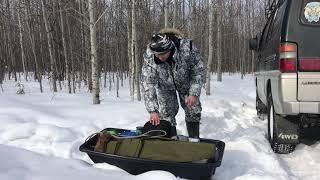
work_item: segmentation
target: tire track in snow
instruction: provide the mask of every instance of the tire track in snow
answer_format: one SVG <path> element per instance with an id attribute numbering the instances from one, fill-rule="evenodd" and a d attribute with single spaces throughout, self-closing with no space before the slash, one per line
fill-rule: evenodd
<path id="1" fill-rule="evenodd" d="M 214 179 L 268 179 L 276 179 L 285 180 L 298 179 L 280 160 L 272 151 L 266 137 L 266 132 L 267 122 L 259 120 L 256 115 L 255 104 L 255 95 L 253 98 L 252 94 L 255 94 L 254 85 L 247 81 L 240 81 L 240 86 L 234 86 L 232 81 L 224 81 L 222 85 L 218 85 L 224 88 L 215 90 L 213 96 L 206 98 L 203 104 L 203 112 L 201 130 L 201 135 L 206 138 L 217 139 L 224 141 L 226 143 L 226 147 L 223 161 L 221 167 L 217 169 L 216 174 Z"/>
<path id="2" fill-rule="evenodd" d="M 320 160 L 319 149 L 320 145 L 318 141 L 317 143 L 311 146 L 308 146 L 303 144 L 299 144 L 296 148 L 296 149 L 293 153 L 284 155 L 278 155 L 281 162 L 293 176 L 300 180 L 316 180 L 320 179 L 319 170 Z"/>

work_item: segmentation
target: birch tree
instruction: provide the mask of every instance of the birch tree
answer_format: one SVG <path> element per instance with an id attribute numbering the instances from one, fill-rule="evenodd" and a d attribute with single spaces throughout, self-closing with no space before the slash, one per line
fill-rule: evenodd
<path id="1" fill-rule="evenodd" d="M 11 62 L 11 65 L 9 69 L 9 80 L 10 78 L 10 73 L 13 73 L 15 81 L 17 81 L 16 65 L 15 58 L 13 56 L 13 42 L 12 37 L 13 37 L 12 33 L 13 33 L 12 23 L 10 21 L 12 17 L 11 14 L 11 8 L 10 1 L 8 0 L 6 2 L 6 6 L 8 14 L 8 18 L 6 22 L 6 27 L 7 27 L 9 32 L 7 34 L 8 43 L 7 45 L 9 53 L 9 58 Z"/>
<path id="2" fill-rule="evenodd" d="M 27 31 L 29 39 L 31 46 L 31 53 L 33 57 L 33 59 L 35 66 L 35 79 L 37 79 L 39 83 L 40 90 L 41 94 L 43 92 L 42 81 L 42 76 L 38 59 L 36 52 L 35 41 L 34 35 L 32 30 L 33 28 L 31 20 L 30 6 L 30 2 L 29 0 L 25 0 L 25 10 L 27 18 L 27 23 L 26 28 L 27 26 Z"/>
<path id="3" fill-rule="evenodd" d="M 213 27 L 212 29 L 213 23 L 213 16 L 214 12 L 213 7 L 213 2 L 209 1 L 208 0 L 209 6 L 209 29 L 208 46 L 208 59 L 206 73 L 206 82 L 205 87 L 206 95 L 210 95 L 211 94 L 210 92 L 211 74 L 211 70 L 213 58 Z"/>
<path id="4" fill-rule="evenodd" d="M 21 9 L 17 10 L 18 16 L 18 23 L 19 29 L 20 39 L 19 43 L 20 42 L 21 55 L 21 59 L 23 67 L 23 69 L 25 80 L 25 81 L 29 80 L 27 78 L 28 75 L 26 69 L 25 55 L 23 41 L 23 34 L 21 19 L 20 10 Z"/>
<path id="5" fill-rule="evenodd" d="M 46 0 L 42 0 L 41 2 L 42 4 L 42 8 L 43 18 L 45 26 L 47 38 L 47 42 L 49 54 L 50 60 L 50 65 L 51 75 L 50 75 L 53 87 L 53 91 L 56 92 L 57 92 L 56 77 L 55 62 L 55 58 L 53 54 L 52 40 L 52 36 L 51 32 L 49 28 L 49 26 L 46 9 Z"/>
<path id="6" fill-rule="evenodd" d="M 191 17 L 192 16 L 190 28 L 191 28 L 191 35 L 194 40 L 196 40 L 196 15 L 197 11 L 196 13 L 197 8 L 195 7 L 197 7 L 196 4 L 197 1 L 195 0 L 191 0 L 191 6 L 190 8 L 192 13 Z"/>
<path id="7" fill-rule="evenodd" d="M 59 4 L 60 12 L 59 10 L 60 18 L 61 34 L 63 50 L 63 54 L 65 62 L 65 71 L 67 79 L 68 89 L 69 94 L 71 94 L 71 79 L 69 67 L 69 62 L 67 52 L 67 47 L 65 35 L 66 31 L 65 30 L 64 19 L 63 14 L 61 1 L 63 0 L 59 0 Z"/>
<path id="8" fill-rule="evenodd" d="M 222 81 L 222 73 L 221 69 L 222 63 L 222 52 L 221 54 L 222 42 L 221 32 L 222 30 L 221 26 L 222 12 L 222 5 L 221 0 L 217 0 L 217 25 L 216 23 L 217 29 L 217 81 Z"/>
<path id="9" fill-rule="evenodd" d="M 70 53 L 70 57 L 72 73 L 71 72 L 72 76 L 72 89 L 73 93 L 76 93 L 76 70 L 75 70 L 76 68 L 75 61 L 73 53 L 73 51 L 72 37 L 70 25 L 68 18 L 66 18 L 67 29 L 68 31 L 68 35 L 70 38 L 68 46 Z M 70 70 L 69 71 L 70 73 Z"/>
<path id="10" fill-rule="evenodd" d="M 251 17 L 252 22 L 251 25 L 251 29 L 250 34 L 252 39 L 254 37 L 255 29 L 255 14 L 254 1 L 251 1 L 250 3 L 251 9 L 250 7 L 251 11 L 251 14 L 252 12 Z M 254 73 L 255 69 L 254 66 L 255 62 L 254 64 L 255 58 L 255 51 L 251 51 L 251 73 Z"/>
<path id="11" fill-rule="evenodd" d="M 168 25 L 169 13 L 168 0 L 164 0 L 163 2 L 164 10 L 164 27 L 167 28 L 168 28 Z"/>
<path id="12" fill-rule="evenodd" d="M 174 0 L 174 4 L 173 11 L 174 9 L 173 16 L 173 28 L 177 28 L 177 24 L 178 20 L 177 17 L 178 19 L 178 0 Z"/>
<path id="13" fill-rule="evenodd" d="M 90 35 L 91 53 L 92 73 L 92 88 L 93 104 L 100 104 L 100 95 L 99 76 L 99 69 L 97 57 L 97 53 L 96 36 L 96 22 L 95 11 L 96 5 L 95 0 L 88 0 L 89 15 L 90 27 Z"/>
<path id="14" fill-rule="evenodd" d="M 136 41 L 136 28 L 135 24 L 136 19 L 135 12 L 135 0 L 132 0 L 132 12 L 131 14 L 132 18 L 131 23 L 132 21 L 131 29 L 132 27 L 132 32 L 131 53 L 131 59 L 132 57 L 131 66 L 132 66 L 131 69 L 132 73 L 131 71 L 132 84 L 131 86 L 132 88 L 132 92 L 131 100 L 134 101 L 135 83 L 135 74 L 136 72 L 135 63 Z"/>
<path id="15" fill-rule="evenodd" d="M 134 65 L 135 71 L 135 84 L 137 96 L 137 100 L 140 101 L 141 101 L 140 83 L 140 77 L 141 71 L 140 62 L 138 58 L 139 58 L 139 50 L 138 48 L 139 46 L 137 42 L 137 17 L 139 17 L 140 16 L 136 16 L 136 13 L 141 11 L 138 9 L 136 9 L 137 6 L 135 5 L 133 4 L 135 7 L 135 11 L 132 12 L 132 16 L 134 16 L 134 19 L 132 19 L 132 37 L 133 41 L 132 42 L 134 45 L 134 55 L 135 67 Z M 136 0 L 134 3 L 137 3 Z"/>
<path id="16" fill-rule="evenodd" d="M 134 84 L 132 83 L 133 79 L 132 80 L 133 75 L 132 70 L 133 72 L 132 65 L 132 53 L 131 55 L 132 49 L 132 15 L 131 17 L 132 11 L 131 7 L 132 3 L 131 0 L 127 0 L 127 35 L 127 52 L 129 68 L 129 87 L 130 97 L 133 97 L 134 95 Z"/>

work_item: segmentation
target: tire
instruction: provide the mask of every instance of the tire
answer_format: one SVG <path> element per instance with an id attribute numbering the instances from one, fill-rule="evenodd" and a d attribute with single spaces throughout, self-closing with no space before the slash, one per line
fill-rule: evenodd
<path id="1" fill-rule="evenodd" d="M 267 106 L 268 112 L 268 139 L 270 143 L 272 149 L 275 153 L 282 154 L 287 154 L 293 152 L 295 149 L 296 145 L 292 144 L 287 144 L 279 143 L 275 137 L 279 136 L 278 135 L 275 130 L 276 127 L 274 123 L 278 121 L 280 116 L 279 115 L 275 113 L 273 104 L 272 95 L 270 92 L 268 95 L 268 108 Z"/>
<path id="2" fill-rule="evenodd" d="M 263 103 L 259 97 L 257 91 L 256 92 L 256 109 L 258 118 L 262 120 L 265 120 L 267 115 L 267 108 Z"/>

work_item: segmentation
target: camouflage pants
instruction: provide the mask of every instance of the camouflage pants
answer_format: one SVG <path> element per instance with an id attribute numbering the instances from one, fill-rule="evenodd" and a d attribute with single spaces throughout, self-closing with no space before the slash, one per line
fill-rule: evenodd
<path id="1" fill-rule="evenodd" d="M 166 120 L 171 122 L 173 124 L 172 125 L 176 126 L 176 121 L 175 117 L 177 114 L 179 109 L 179 105 L 176 91 L 158 91 L 157 98 L 158 98 L 159 110 L 160 116 L 162 120 Z M 201 112 L 202 108 L 201 105 L 200 100 L 191 108 L 187 108 L 187 102 L 188 94 L 184 93 L 178 93 L 179 98 L 181 107 L 184 109 L 185 113 L 185 121 L 188 122 L 200 122 L 201 116 Z"/>

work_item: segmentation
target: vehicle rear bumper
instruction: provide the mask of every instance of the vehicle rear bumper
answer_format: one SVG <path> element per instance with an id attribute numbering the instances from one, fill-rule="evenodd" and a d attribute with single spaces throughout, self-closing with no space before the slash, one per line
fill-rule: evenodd
<path id="1" fill-rule="evenodd" d="M 306 114 L 320 114 L 320 101 L 304 101 L 302 100 L 298 101 L 297 98 L 298 89 L 297 86 L 297 81 L 298 77 L 297 74 L 293 73 L 276 73 L 276 71 L 273 75 L 273 78 L 271 78 L 272 87 L 272 91 L 274 106 L 274 108 L 277 114 L 289 115 Z M 319 93 L 320 92 L 316 91 L 311 94 Z"/>
<path id="2" fill-rule="evenodd" d="M 280 114 L 293 115 L 294 115 L 302 113 L 311 114 L 320 114 L 320 102 L 281 102 L 283 103 L 279 103 L 283 106 L 277 110 L 280 110 L 276 113 Z"/>

